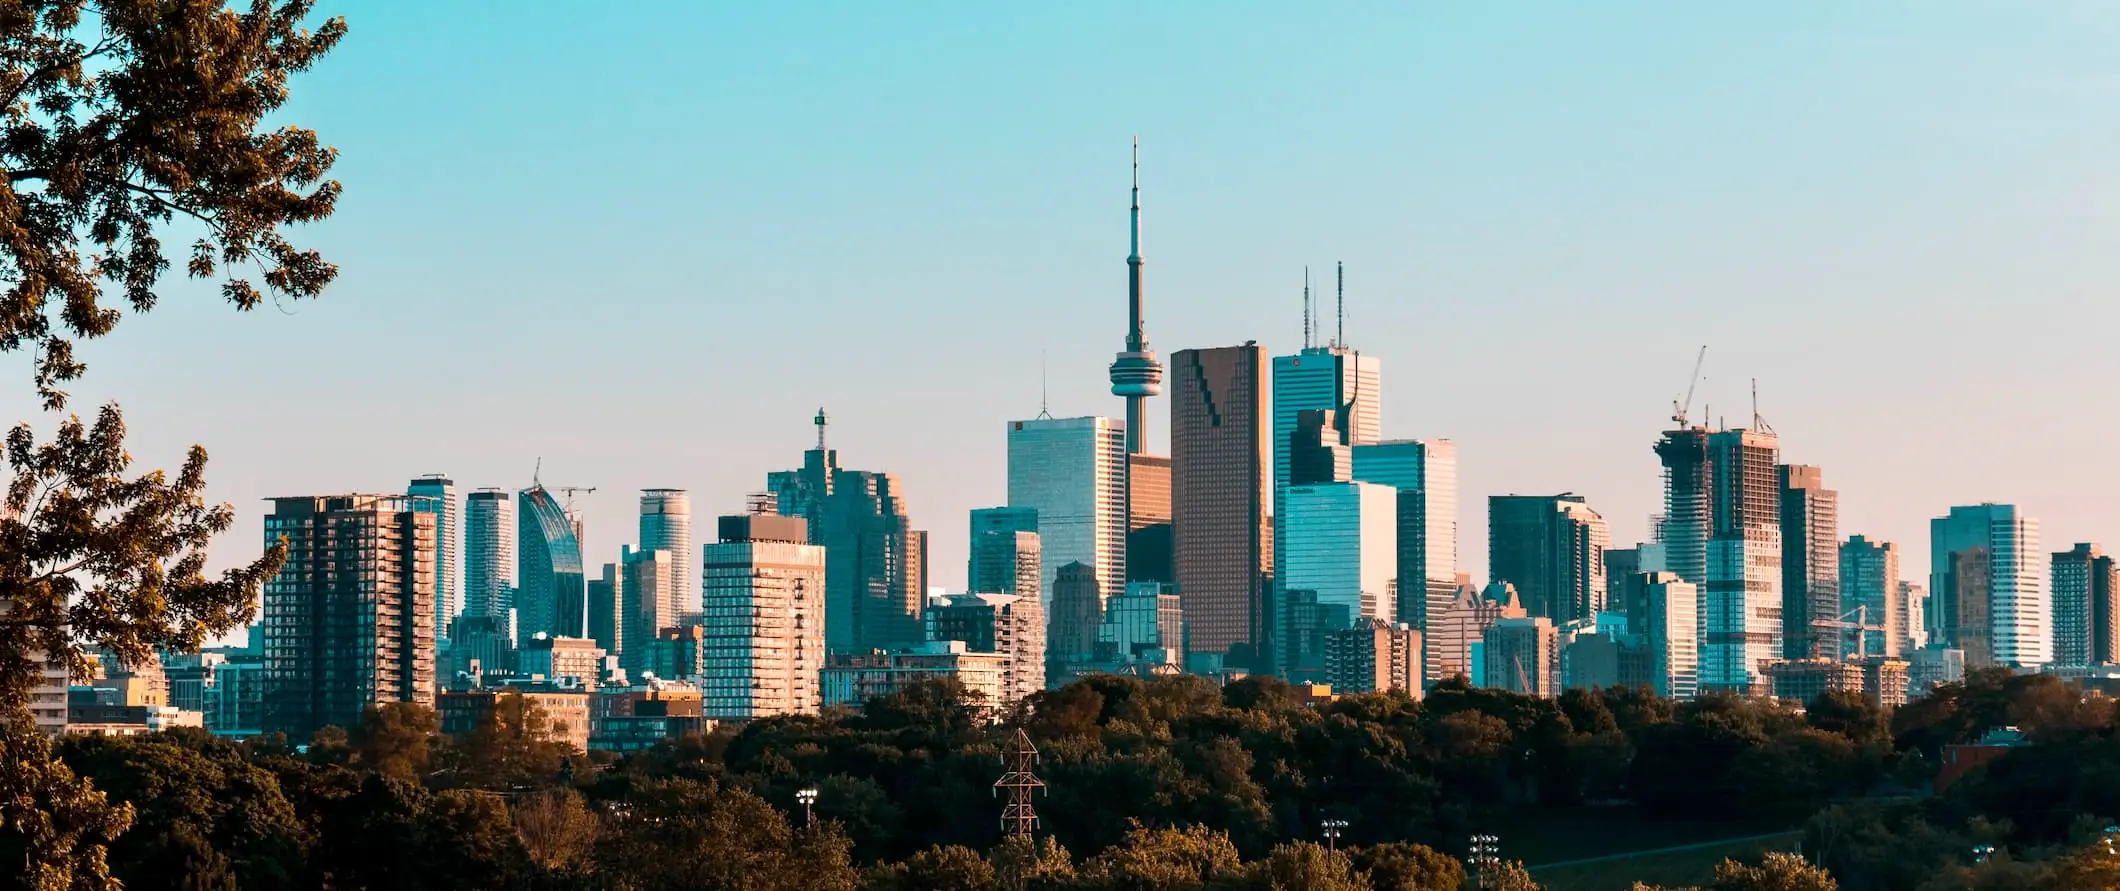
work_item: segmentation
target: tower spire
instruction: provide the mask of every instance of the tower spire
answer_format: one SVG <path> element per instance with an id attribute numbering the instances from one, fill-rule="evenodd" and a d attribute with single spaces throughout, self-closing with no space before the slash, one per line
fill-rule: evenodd
<path id="1" fill-rule="evenodd" d="M 1113 394 L 1124 398 L 1126 402 L 1125 442 L 1128 454 L 1145 453 L 1147 417 L 1145 399 L 1160 393 L 1162 369 L 1145 336 L 1140 238 L 1139 140 L 1137 136 L 1133 141 L 1133 176 L 1130 207 L 1130 252 L 1128 257 L 1129 325 L 1123 351 L 1118 354 L 1109 371 Z"/>
<path id="2" fill-rule="evenodd" d="M 1337 281 L 1335 346 L 1345 347 L 1344 332 L 1344 263 L 1336 260 L 1336 269 Z"/>
<path id="3" fill-rule="evenodd" d="M 821 406 L 814 417 L 813 422 L 817 429 L 817 450 L 821 452 L 826 450 L 826 430 L 828 423 L 828 416 Z"/>
<path id="4" fill-rule="evenodd" d="M 1310 271 L 1307 264 L 1304 268 L 1303 303 L 1303 348 L 1308 349 L 1313 346 L 1312 329 L 1312 313 Z"/>

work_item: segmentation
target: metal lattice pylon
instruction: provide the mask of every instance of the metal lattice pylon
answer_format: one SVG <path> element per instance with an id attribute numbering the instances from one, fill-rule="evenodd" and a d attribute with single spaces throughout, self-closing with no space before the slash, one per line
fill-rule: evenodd
<path id="1" fill-rule="evenodd" d="M 1003 755 L 1005 771 L 994 787 L 996 796 L 1006 796 L 1001 816 L 1002 829 L 1008 835 L 1029 836 L 1036 828 L 1038 819 L 1032 804 L 1033 794 L 1046 786 L 1034 771 L 1038 753 L 1025 731 L 1019 728 L 1013 740 Z"/>

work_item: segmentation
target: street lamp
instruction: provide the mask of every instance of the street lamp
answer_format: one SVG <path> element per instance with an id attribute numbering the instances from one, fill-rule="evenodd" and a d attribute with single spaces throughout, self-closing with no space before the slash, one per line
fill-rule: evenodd
<path id="1" fill-rule="evenodd" d="M 820 792 L 814 787 L 801 789 L 796 793 L 798 799 L 805 809 L 807 827 L 814 829 L 815 820 L 813 807 Z"/>
<path id="2" fill-rule="evenodd" d="M 1499 838 L 1493 835 L 1482 834 L 1470 836 L 1470 852 L 1467 859 L 1474 871 L 1478 887 L 1483 889 L 1488 887 L 1489 877 L 1488 869 L 1499 864 Z"/>
<path id="3" fill-rule="evenodd" d="M 1972 850 L 1976 864 L 1983 864 L 1988 862 L 1995 849 L 1992 845 L 1975 846 Z"/>
<path id="4" fill-rule="evenodd" d="M 1342 831 L 1350 825 L 1346 820 L 1328 819 L 1321 822 L 1323 837 L 1328 841 L 1328 852 L 1336 852 L 1336 840 L 1342 835 Z"/>

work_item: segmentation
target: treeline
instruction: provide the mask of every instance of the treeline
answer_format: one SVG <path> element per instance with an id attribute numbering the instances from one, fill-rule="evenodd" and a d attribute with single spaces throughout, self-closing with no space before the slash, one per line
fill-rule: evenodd
<path id="1" fill-rule="evenodd" d="M 1832 877 L 1793 857 L 1727 869 L 1711 888 L 1994 889 L 2086 887 L 2085 870 L 2120 862 L 2106 851 L 2104 830 L 2120 812 L 2120 726 L 2111 700 L 2084 697 L 2050 678 L 1981 674 L 1888 716 L 1855 697 L 1830 693 L 1801 711 L 1762 701 L 1713 696 L 1678 704 L 1629 688 L 1538 699 L 1446 682 L 1421 702 L 1394 695 L 1354 696 L 1313 708 L 1271 679 L 1216 686 L 1196 678 L 1091 678 L 1043 694 L 1001 725 L 986 722 L 947 684 L 924 685 L 853 712 L 767 720 L 678 741 L 627 758 L 565 751 L 538 710 L 512 698 L 471 733 L 443 737 L 427 709 L 383 706 L 346 733 L 327 727 L 299 751 L 276 737 L 235 744 L 190 731 L 131 738 L 67 738 L 57 750 L 64 763 L 136 813 L 109 855 L 113 873 L 134 888 L 1074 889 L 1443 889 L 1463 886 L 1467 835 L 1502 833 L 1504 860 L 1546 861 L 1660 846 L 1661 826 L 1726 827 L 1729 835 L 1802 828 L 1802 854 Z M 993 787 L 1012 726 L 1024 727 L 1041 751 L 1038 841 L 1003 838 Z M 1926 793 L 1945 748 L 2008 723 L 2034 742 L 1974 771 L 1938 797 Z M 1596 849 L 1559 856 L 1524 838 L 1538 825 L 1599 826 Z M 1536 873 L 1506 863 L 1489 869 L 1489 887 L 1531 888 Z M 1332 850 L 1316 843 L 1326 820 L 1346 823 Z M 796 792 L 816 788 L 813 826 Z"/>

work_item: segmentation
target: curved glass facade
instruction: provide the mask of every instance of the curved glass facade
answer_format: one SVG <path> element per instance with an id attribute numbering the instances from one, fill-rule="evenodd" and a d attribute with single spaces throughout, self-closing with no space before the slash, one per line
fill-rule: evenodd
<path id="1" fill-rule="evenodd" d="M 573 522 L 559 502 L 540 484 L 518 492 L 518 591 L 515 604 L 518 610 L 517 641 L 526 641 L 539 631 L 555 637 L 585 637 L 587 631 L 585 585 L 582 555 Z"/>

